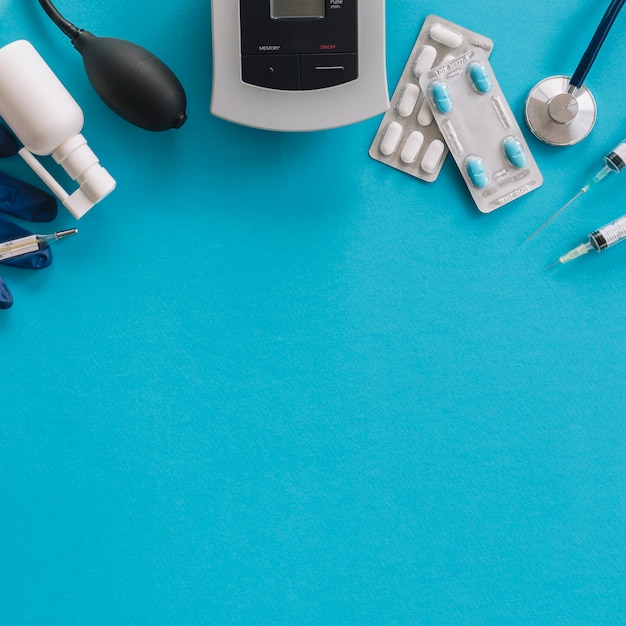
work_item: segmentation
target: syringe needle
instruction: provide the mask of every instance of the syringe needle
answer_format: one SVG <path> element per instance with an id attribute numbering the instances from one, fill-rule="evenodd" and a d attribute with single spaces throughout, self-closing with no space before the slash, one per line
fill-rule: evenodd
<path id="1" fill-rule="evenodd" d="M 549 265 L 544 269 L 546 270 L 559 264 L 564 264 L 569 262 L 591 251 L 595 246 L 591 243 L 587 242 L 581 244 L 567 253 L 563 255 L 555 262 Z"/>
<path id="2" fill-rule="evenodd" d="M 529 236 L 527 237 L 526 241 L 529 241 L 531 239 L 537 234 L 547 225 L 576 200 L 584 193 L 588 190 L 589 186 L 584 186 L 579 192 L 557 211 L 547 220 Z"/>
<path id="3" fill-rule="evenodd" d="M 619 159 L 619 163 L 623 163 L 621 156 L 617 155 L 614 151 L 604 159 L 610 164 L 605 164 L 589 182 L 571 199 L 555 213 L 545 222 L 526 239 L 526 241 L 530 240 L 548 224 L 583 194 L 587 192 L 592 186 L 594 186 L 601 181 L 609 174 L 614 171 L 620 171 L 625 165 L 620 166 L 615 164 L 615 159 Z"/>
<path id="4" fill-rule="evenodd" d="M 559 258 L 558 260 L 550 264 L 544 268 L 544 271 L 548 270 L 560 264 L 561 262 Z"/>

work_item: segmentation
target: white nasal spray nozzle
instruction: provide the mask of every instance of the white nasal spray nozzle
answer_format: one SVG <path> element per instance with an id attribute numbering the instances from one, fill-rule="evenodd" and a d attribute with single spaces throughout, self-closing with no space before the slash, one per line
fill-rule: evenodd
<path id="1" fill-rule="evenodd" d="M 31 44 L 25 40 L 19 40 L 0 48 L 0 115 L 24 146 L 19 152 L 21 156 L 77 220 L 81 217 L 94 205 L 110 193 L 115 187 L 115 181 L 103 167 L 81 133 L 84 122 L 83 112 L 77 103 Z M 50 155 L 80 187 L 69 195 L 34 155 L 43 156 Z"/>

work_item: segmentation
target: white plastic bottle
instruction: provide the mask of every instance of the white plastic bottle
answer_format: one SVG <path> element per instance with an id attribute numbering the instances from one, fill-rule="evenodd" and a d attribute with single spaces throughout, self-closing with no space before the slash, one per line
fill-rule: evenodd
<path id="1" fill-rule="evenodd" d="M 0 48 L 0 115 L 24 146 L 19 152 L 22 157 L 72 214 L 78 219 L 115 188 L 115 181 L 101 165 L 81 133 L 84 122 L 83 112 L 74 99 L 31 44 L 25 40 L 19 40 Z M 33 155 L 51 155 L 80 186 L 70 196 Z"/>

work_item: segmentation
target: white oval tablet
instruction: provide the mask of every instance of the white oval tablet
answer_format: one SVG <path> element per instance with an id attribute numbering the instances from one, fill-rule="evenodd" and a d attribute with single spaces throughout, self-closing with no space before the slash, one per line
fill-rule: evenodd
<path id="1" fill-rule="evenodd" d="M 436 138 L 429 146 L 425 153 L 421 163 L 422 169 L 429 174 L 435 171 L 439 163 L 445 148 L 444 143 Z"/>
<path id="2" fill-rule="evenodd" d="M 414 163 L 424 140 L 424 135 L 418 131 L 413 131 L 409 136 L 404 146 L 400 155 L 400 158 L 404 163 L 409 164 Z"/>
<path id="3" fill-rule="evenodd" d="M 431 38 L 441 44 L 451 48 L 457 48 L 463 41 L 462 35 L 456 31 L 446 27 L 439 23 L 436 23 L 431 26 L 429 30 L 429 34 Z"/>
<path id="4" fill-rule="evenodd" d="M 417 121 L 420 125 L 425 127 L 430 125 L 433 121 L 433 117 L 432 112 L 428 103 L 425 98 L 421 106 L 417 116 Z"/>
<path id="5" fill-rule="evenodd" d="M 421 74 L 431 69 L 435 60 L 437 53 L 436 49 L 429 45 L 424 45 L 421 49 L 417 57 L 412 70 L 415 77 L 419 78 Z"/>
<path id="6" fill-rule="evenodd" d="M 420 93 L 420 90 L 418 86 L 412 83 L 408 83 L 405 87 L 399 100 L 397 106 L 397 112 L 400 117 L 406 117 L 410 116 L 414 109 Z"/>
<path id="7" fill-rule="evenodd" d="M 396 149 L 402 133 L 402 126 L 397 122 L 391 122 L 386 129 L 382 140 L 379 147 L 381 153 L 387 156 L 391 155 Z"/>

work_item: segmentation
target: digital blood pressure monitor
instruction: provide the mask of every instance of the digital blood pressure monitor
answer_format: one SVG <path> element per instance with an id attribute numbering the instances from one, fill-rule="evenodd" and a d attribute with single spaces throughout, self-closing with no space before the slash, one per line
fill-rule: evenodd
<path id="1" fill-rule="evenodd" d="M 233 122 L 265 129 L 291 131 L 318 130 L 346 125 L 384 112 L 389 106 L 385 65 L 384 0 L 212 0 L 213 66 L 214 70 L 211 112 L 215 115 Z"/>

